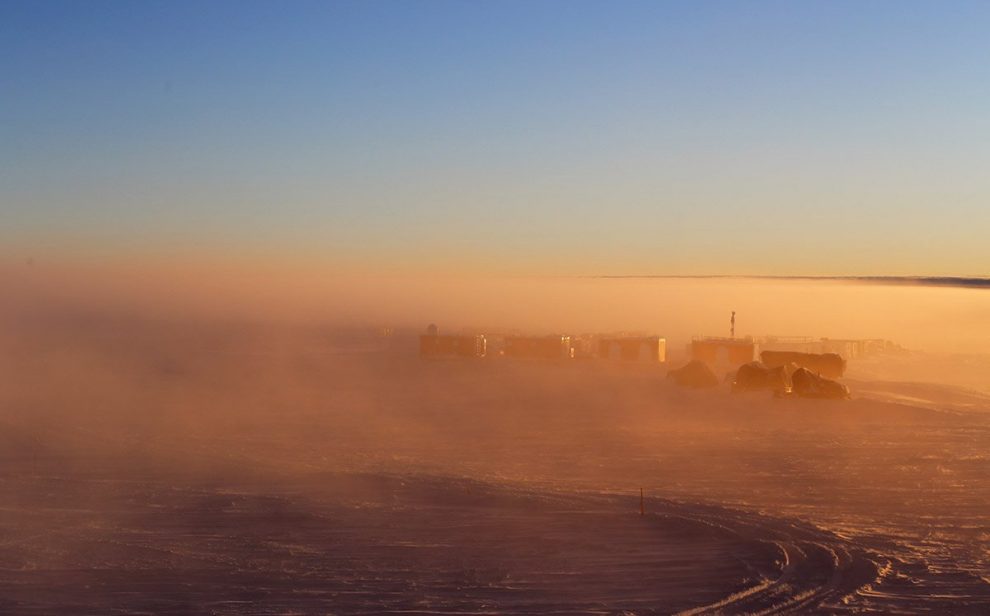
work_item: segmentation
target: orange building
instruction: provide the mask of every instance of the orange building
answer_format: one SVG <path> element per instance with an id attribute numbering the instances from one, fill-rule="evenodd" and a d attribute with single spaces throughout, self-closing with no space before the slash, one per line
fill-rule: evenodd
<path id="1" fill-rule="evenodd" d="M 486 340 L 484 335 L 448 335 L 428 334 L 420 336 L 420 356 L 433 358 L 448 357 L 484 357 L 486 353 Z"/>
<path id="2" fill-rule="evenodd" d="M 515 358 L 546 359 L 567 359 L 572 357 L 570 338 L 566 336 L 549 336 L 535 337 L 513 336 L 504 338 L 504 356 Z"/>
<path id="3" fill-rule="evenodd" d="M 664 362 L 666 358 L 666 342 L 664 338 L 653 336 L 623 337 L 603 338 L 598 341 L 598 356 L 605 359 L 648 362 Z"/>
<path id="4" fill-rule="evenodd" d="M 741 338 L 729 338 L 707 337 L 693 340 L 691 346 L 691 353 L 692 359 L 701 361 L 712 367 L 736 367 L 755 360 L 757 356 L 757 345 L 751 337 Z"/>

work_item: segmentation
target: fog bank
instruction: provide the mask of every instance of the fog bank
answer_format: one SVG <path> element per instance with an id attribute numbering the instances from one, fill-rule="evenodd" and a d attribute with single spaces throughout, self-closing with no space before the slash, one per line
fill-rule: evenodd
<path id="1" fill-rule="evenodd" d="M 190 317 L 220 321 L 271 321 L 421 329 L 433 321 L 447 331 L 517 330 L 522 332 L 575 334 L 589 332 L 638 331 L 667 336 L 670 348 L 678 348 L 696 335 L 728 335 L 730 312 L 737 311 L 737 335 L 889 339 L 909 348 L 946 353 L 990 353 L 990 292 L 977 288 L 876 284 L 845 280 L 714 278 L 594 278 L 504 277 L 416 273 L 403 275 L 324 268 L 232 265 L 199 265 L 159 267 L 139 265 L 87 266 L 21 265 L 0 269 L 0 318 L 26 320 L 75 318 L 81 315 L 112 315 L 170 320 Z"/>

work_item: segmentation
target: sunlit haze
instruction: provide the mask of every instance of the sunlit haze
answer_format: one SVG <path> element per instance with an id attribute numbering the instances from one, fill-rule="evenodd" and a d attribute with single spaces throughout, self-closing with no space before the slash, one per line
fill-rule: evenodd
<path id="1" fill-rule="evenodd" d="M 608 616 L 779 614 L 990 614 L 990 2 L 849 1 L 271 0 L 0 0 L 0 615 L 152 614 L 162 616 L 565 614 Z"/>

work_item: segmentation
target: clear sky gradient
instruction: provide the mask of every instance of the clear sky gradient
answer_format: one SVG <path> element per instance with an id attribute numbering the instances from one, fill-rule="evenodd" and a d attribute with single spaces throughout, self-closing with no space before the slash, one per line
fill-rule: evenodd
<path id="1" fill-rule="evenodd" d="M 0 1 L 0 246 L 7 259 L 244 256 L 379 267 L 458 267 L 531 274 L 990 275 L 990 12 L 989 2 L 244 2 L 24 2 Z"/>

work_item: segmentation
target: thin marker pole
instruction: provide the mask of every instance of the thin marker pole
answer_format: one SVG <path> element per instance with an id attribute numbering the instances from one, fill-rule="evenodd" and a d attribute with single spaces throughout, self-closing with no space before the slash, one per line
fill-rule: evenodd
<path id="1" fill-rule="evenodd" d="M 644 492 L 642 486 L 640 489 L 640 515 L 643 516 L 645 515 L 645 507 Z"/>

